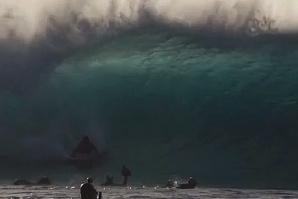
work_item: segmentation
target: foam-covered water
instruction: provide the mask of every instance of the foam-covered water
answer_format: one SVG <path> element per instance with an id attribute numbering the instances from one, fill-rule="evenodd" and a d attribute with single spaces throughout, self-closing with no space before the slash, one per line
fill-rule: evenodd
<path id="1" fill-rule="evenodd" d="M 297 191 L 269 190 L 253 190 L 231 189 L 215 189 L 199 188 L 192 190 L 179 190 L 171 189 L 151 188 L 144 187 L 146 188 L 100 188 L 96 187 L 102 194 L 103 198 L 111 199 L 118 198 L 118 199 L 125 198 L 134 198 L 139 199 L 143 198 L 162 199 L 170 199 L 199 198 L 210 199 L 214 198 L 223 199 L 239 198 L 246 199 L 252 198 L 259 199 L 280 199 L 282 198 L 293 199 L 298 197 Z M 79 189 L 72 187 L 22 187 L 0 186 L 1 194 L 0 198 L 68 198 L 79 198 Z"/>
<path id="2" fill-rule="evenodd" d="M 200 179 L 201 184 L 225 186 L 286 187 L 297 187 L 297 181 L 297 109 L 297 27 L 296 19 L 298 4 L 295 0 L 220 0 L 201 1 L 189 0 L 180 1 L 154 0 L 110 0 L 104 1 L 83 0 L 74 1 L 1 0 L 0 5 L 0 61 L 0 112 L 1 164 L 8 172 L 2 176 L 9 177 L 17 168 L 19 172 L 43 175 L 47 173 L 73 173 L 77 171 L 72 167 L 66 167 L 62 162 L 83 135 L 88 134 L 100 149 L 109 152 L 109 159 L 105 167 L 97 172 L 110 171 L 117 173 L 122 164 L 126 164 L 138 178 L 138 182 L 156 183 L 172 175 L 179 175 L 185 178 L 192 175 Z"/>

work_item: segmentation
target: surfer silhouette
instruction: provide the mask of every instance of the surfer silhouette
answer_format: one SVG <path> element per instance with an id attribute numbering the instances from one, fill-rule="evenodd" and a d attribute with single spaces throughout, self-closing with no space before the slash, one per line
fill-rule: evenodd
<path id="1" fill-rule="evenodd" d="M 74 148 L 72 152 L 71 157 L 75 158 L 79 155 L 77 154 L 93 154 L 91 153 L 96 152 L 98 156 L 99 154 L 98 149 L 96 148 L 90 140 L 88 136 L 84 136 L 78 145 Z"/>
<path id="2" fill-rule="evenodd" d="M 93 179 L 91 178 L 87 178 L 87 182 L 82 184 L 80 188 L 81 199 L 101 199 L 101 192 L 98 192 L 94 187 L 92 184 L 93 183 Z"/>
<path id="3" fill-rule="evenodd" d="M 100 185 L 103 186 L 125 186 L 127 185 L 128 177 L 132 176 L 131 175 L 131 171 L 127 167 L 123 165 L 122 167 L 121 174 L 124 178 L 123 182 L 122 184 L 114 183 L 114 178 L 109 172 L 106 176 L 106 181 Z"/>
<path id="4" fill-rule="evenodd" d="M 121 175 L 124 176 L 123 185 L 127 185 L 128 177 L 132 176 L 131 175 L 131 173 L 130 169 L 128 169 L 124 164 L 122 167 Z"/>

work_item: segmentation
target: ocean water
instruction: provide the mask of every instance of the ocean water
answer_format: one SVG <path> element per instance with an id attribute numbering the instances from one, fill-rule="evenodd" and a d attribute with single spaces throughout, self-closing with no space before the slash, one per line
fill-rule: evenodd
<path id="1" fill-rule="evenodd" d="M 95 187 L 102 192 L 102 197 L 108 199 L 115 199 L 130 198 L 141 199 L 145 198 L 160 199 L 169 199 L 174 198 L 176 199 L 195 198 L 214 199 L 212 198 L 225 199 L 237 198 L 246 199 L 254 198 L 257 199 L 293 199 L 298 197 L 298 193 L 293 191 L 271 190 L 258 190 L 236 189 L 217 189 L 213 188 L 205 189 L 184 190 L 168 189 L 164 189 L 156 187 L 152 188 L 153 187 L 131 188 L 133 187 L 123 188 L 105 188 Z M 27 199 L 36 198 L 79 198 L 79 189 L 75 187 L 64 187 L 60 186 L 46 187 L 22 187 L 0 186 L 1 194 L 1 198 Z"/>
<path id="2" fill-rule="evenodd" d="M 75 176 L 97 175 L 101 180 L 107 171 L 117 175 L 123 163 L 133 172 L 132 184 L 151 186 L 164 183 L 173 175 L 185 179 L 193 175 L 202 187 L 282 188 L 296 189 L 298 184 L 297 138 L 298 98 L 298 57 L 297 16 L 298 2 L 294 0 L 206 0 L 202 1 L 192 0 L 177 1 L 167 0 L 74 0 L 70 1 L 62 0 L 0 0 L 0 7 L 0 164 L 2 181 L 9 182 L 16 178 L 35 178 L 42 175 L 47 175 L 55 180 L 67 182 Z M 108 157 L 104 165 L 95 169 L 94 173 L 82 173 L 64 162 L 71 150 L 84 135 L 88 135 L 101 151 L 107 152 Z M 59 189 L 72 195 L 76 190 Z M 170 197 L 165 189 L 166 196 L 155 196 L 159 198 Z M 8 190 L 9 194 L 13 194 L 14 188 Z M 137 194 L 147 194 L 147 189 Z M 267 197 L 276 197 L 269 192 Z M 149 195 L 156 192 L 149 190 Z"/>

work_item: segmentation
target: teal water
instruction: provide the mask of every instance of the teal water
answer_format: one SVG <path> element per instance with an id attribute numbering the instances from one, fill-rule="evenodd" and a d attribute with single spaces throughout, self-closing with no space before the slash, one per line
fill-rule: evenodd
<path id="1" fill-rule="evenodd" d="M 127 164 L 137 175 L 139 179 L 154 181 L 164 179 L 172 175 L 186 176 L 195 175 L 205 185 L 221 185 L 265 187 L 295 187 L 298 163 L 296 157 L 298 80 L 297 59 L 297 38 L 295 33 L 282 32 L 281 20 L 267 26 L 262 17 L 253 16 L 261 22 L 254 24 L 250 18 L 242 20 L 237 30 L 230 29 L 216 18 L 230 9 L 231 3 L 215 4 L 210 7 L 219 16 L 208 18 L 215 23 L 202 25 L 194 23 L 190 26 L 176 20 L 167 12 L 167 21 L 161 16 L 156 18 L 155 13 L 149 9 L 143 10 L 139 7 L 142 1 L 127 4 L 145 15 L 137 24 L 133 24 L 133 11 L 122 21 L 112 20 L 104 33 L 98 34 L 96 27 L 103 27 L 100 20 L 97 25 L 90 25 L 90 21 L 76 24 L 86 40 L 81 44 L 74 44 L 70 33 L 76 32 L 71 27 L 52 19 L 52 24 L 55 28 L 47 30 L 48 34 L 29 44 L 7 41 L 2 49 L 1 60 L 3 60 L 0 98 L 1 138 L 1 149 L 4 156 L 27 162 L 38 161 L 60 163 L 83 135 L 88 134 L 101 149 L 109 152 L 108 168 L 116 170 L 121 164 Z M 187 5 L 200 6 L 190 0 L 181 5 L 186 20 L 190 11 Z M 282 5 L 280 11 L 289 6 L 296 8 L 292 1 L 287 4 L 272 0 L 271 7 Z M 114 1 L 114 6 L 122 11 L 125 15 L 124 9 Z M 154 8 L 163 8 L 157 0 Z M 247 4 L 248 10 L 259 14 Z M 206 10 L 210 9 L 209 3 L 205 3 Z"/>

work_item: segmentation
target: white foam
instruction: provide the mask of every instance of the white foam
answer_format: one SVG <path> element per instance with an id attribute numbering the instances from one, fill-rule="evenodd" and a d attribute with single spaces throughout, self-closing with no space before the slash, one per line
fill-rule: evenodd
<path id="1" fill-rule="evenodd" d="M 208 25 L 219 26 L 228 29 L 236 30 L 247 24 L 247 21 L 252 18 L 256 18 L 261 19 L 265 17 L 276 21 L 275 27 L 279 28 L 280 31 L 292 31 L 298 29 L 296 21 L 298 13 L 297 11 L 298 1 L 294 0 L 208 0 L 201 1 L 195 0 L 114 0 L 71 0 L 73 1 L 65 0 L 0 0 L 0 23 L 1 27 L 0 34 L 0 39 L 15 38 L 30 42 L 33 38 L 47 35 L 48 29 L 54 29 L 51 18 L 61 25 L 69 25 L 70 32 L 68 36 L 78 42 L 81 33 L 77 26 L 82 20 L 87 21 L 92 28 L 96 30 L 98 34 L 102 34 L 108 29 L 113 21 L 124 27 L 138 24 L 142 22 L 145 11 L 170 23 L 176 22 L 196 26 L 203 26 Z"/>
<path id="2" fill-rule="evenodd" d="M 208 199 L 219 198 L 223 199 L 238 198 L 273 199 L 284 198 L 297 198 L 298 194 L 296 191 L 268 190 L 258 190 L 236 189 L 199 188 L 195 189 L 187 190 L 165 189 L 157 188 L 158 189 L 150 188 L 133 187 L 125 188 L 118 188 L 111 187 L 107 188 L 103 188 L 96 186 L 96 190 L 97 189 L 102 192 L 103 198 L 109 198 L 113 199 L 120 198 L 137 198 L 135 199 L 144 198 L 153 199 L 157 198 L 164 199 L 173 199 L 196 198 L 201 198 Z M 79 192 L 78 188 L 70 188 L 60 187 L 56 186 L 50 189 L 47 187 L 18 187 L 20 188 L 5 186 L 1 186 L 2 191 L 1 196 L 7 198 L 74 198 L 79 198 Z"/>

